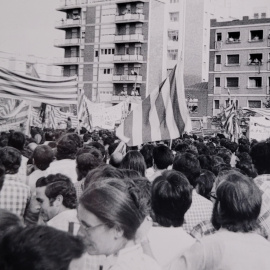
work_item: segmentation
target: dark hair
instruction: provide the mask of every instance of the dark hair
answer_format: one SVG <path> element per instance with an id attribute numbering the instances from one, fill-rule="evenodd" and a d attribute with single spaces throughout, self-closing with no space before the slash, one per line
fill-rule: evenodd
<path id="1" fill-rule="evenodd" d="M 200 164 L 198 158 L 194 155 L 190 153 L 182 153 L 184 154 L 177 155 L 174 160 L 173 165 L 173 169 L 175 169 L 175 170 L 183 173 L 187 178 L 192 186 L 195 187 L 196 185 L 196 178 L 199 177 L 201 170 Z"/>
<path id="2" fill-rule="evenodd" d="M 152 185 L 152 209 L 154 213 L 154 218 L 156 222 L 165 227 L 171 227 L 169 226 L 177 227 L 182 226 L 184 220 L 184 216 L 186 212 L 189 208 L 191 204 L 192 200 L 192 188 L 190 185 L 188 180 L 185 175 L 181 173 L 174 170 L 170 170 L 162 173 L 162 175 L 157 177 L 154 181 Z"/>
<path id="3" fill-rule="evenodd" d="M 87 173 L 100 165 L 101 165 L 101 161 L 100 161 L 93 155 L 88 153 L 85 153 L 78 155 L 76 159 L 77 164 L 78 176 L 78 180 L 80 180 L 85 177 L 86 177 Z"/>
<path id="4" fill-rule="evenodd" d="M 62 195 L 63 199 L 63 205 L 67 208 L 71 209 L 75 209 L 76 207 L 77 200 L 76 195 L 76 191 L 73 184 L 70 179 L 64 175 L 57 173 L 59 174 L 51 174 L 46 177 L 42 177 L 37 180 L 36 185 L 37 188 L 46 186 L 45 193 L 49 200 L 51 205 L 59 195 Z"/>
<path id="5" fill-rule="evenodd" d="M 65 134 L 59 141 L 57 145 L 57 150 L 56 157 L 58 160 L 65 159 L 75 159 L 77 151 L 80 146 L 78 139 L 77 137 L 77 140 L 75 140 L 76 136 L 74 136 L 74 133 L 69 133 L 71 134 Z M 75 135 L 79 136 L 76 134 L 75 134 Z"/>
<path id="6" fill-rule="evenodd" d="M 87 145 L 82 148 L 78 149 L 77 154 L 77 156 L 82 154 L 85 153 L 91 154 L 97 158 L 100 162 L 103 162 L 103 157 L 101 151 L 96 148 L 92 146 L 87 146 Z"/>
<path id="7" fill-rule="evenodd" d="M 129 240 L 134 239 L 137 230 L 145 217 L 141 208 L 140 202 L 137 189 L 133 181 L 128 179 L 121 179 L 109 178 L 102 181 L 97 181 L 89 186 L 83 193 L 80 199 L 80 204 L 88 211 L 92 213 L 110 228 L 114 227 L 123 230 L 124 237 Z"/>
<path id="8" fill-rule="evenodd" d="M 8 142 L 8 146 L 14 147 L 15 148 L 21 151 L 21 149 L 22 151 L 25 143 L 25 135 L 21 132 L 14 132 L 10 134 Z"/>
<path id="9" fill-rule="evenodd" d="M 136 150 L 129 150 L 131 151 L 127 152 L 122 161 L 121 160 L 120 168 L 125 169 L 132 169 L 138 171 L 143 177 L 145 176 L 146 166 L 144 158 L 140 152 Z"/>
<path id="10" fill-rule="evenodd" d="M 0 209 L 0 238 L 7 232 L 13 228 L 14 226 L 18 226 L 22 227 L 23 225 L 23 221 L 15 214 L 9 211 L 4 209 Z"/>
<path id="11" fill-rule="evenodd" d="M 91 142 L 87 145 L 90 146 L 94 147 L 100 151 L 103 157 L 107 156 L 106 155 L 106 151 L 105 148 L 101 143 L 97 142 Z"/>
<path id="12" fill-rule="evenodd" d="M 146 165 L 146 167 L 149 168 L 153 166 L 153 150 L 155 146 L 152 144 L 146 144 L 140 149 L 140 153 L 143 155 Z"/>
<path id="13" fill-rule="evenodd" d="M 36 147 L 33 153 L 33 157 L 35 164 L 39 169 L 43 171 L 47 169 L 54 158 L 54 154 L 51 148 L 52 147 L 50 147 L 46 145 L 40 145 Z"/>
<path id="14" fill-rule="evenodd" d="M 124 177 L 125 177 L 129 178 L 133 180 L 135 178 L 140 178 L 141 176 L 139 172 L 135 170 L 127 169 L 121 169 L 119 170 L 123 173 Z M 144 178 L 143 176 L 142 178 Z"/>
<path id="15" fill-rule="evenodd" d="M 248 176 L 248 177 L 255 178 L 257 176 L 257 172 L 253 164 L 249 162 L 245 161 L 241 161 L 243 162 L 237 162 L 236 164 L 236 168 L 240 169 L 242 173 Z"/>
<path id="16" fill-rule="evenodd" d="M 230 165 L 231 159 L 232 154 L 230 150 L 226 148 L 220 148 L 218 151 L 217 156 L 219 156 L 223 159 L 226 164 Z"/>
<path id="17" fill-rule="evenodd" d="M 92 170 L 88 173 L 85 179 L 84 185 L 84 189 L 88 187 L 91 183 L 101 180 L 109 178 L 120 178 L 120 179 L 124 178 L 123 173 L 118 169 L 110 165 L 106 164 L 100 166 L 99 167 Z"/>
<path id="18" fill-rule="evenodd" d="M 21 159 L 22 159 L 20 151 L 12 147 L 8 146 L 5 147 L 1 148 L 0 149 L 0 160 L 2 164 L 5 168 L 5 173 L 8 174 L 16 174 L 18 171 L 21 164 Z"/>
<path id="19" fill-rule="evenodd" d="M 114 151 L 115 151 L 119 144 L 119 142 L 116 142 L 112 144 L 108 147 L 108 154 L 111 155 L 112 155 Z"/>
<path id="20" fill-rule="evenodd" d="M 216 200 L 213 211 L 212 220 L 213 225 L 217 230 L 221 227 L 233 232 L 246 232 L 253 231 L 257 226 L 257 219 L 259 215 L 261 207 L 262 200 L 262 196 L 260 191 L 254 182 L 242 174 L 235 171 L 231 171 L 226 174 L 223 179 L 218 186 L 216 192 Z"/>
<path id="21" fill-rule="evenodd" d="M 159 170 L 167 169 L 168 166 L 172 165 L 173 159 L 174 157 L 172 152 L 169 147 L 168 147 L 165 145 L 157 145 L 159 146 L 155 146 L 153 150 L 153 162 Z"/>
<path id="22" fill-rule="evenodd" d="M 198 158 L 201 168 L 202 169 L 210 170 L 212 169 L 211 164 L 212 159 L 210 155 L 199 155 Z"/>
<path id="23" fill-rule="evenodd" d="M 255 166 L 257 170 L 259 175 L 262 174 L 270 174 L 270 143 L 268 142 L 263 141 L 256 144 L 251 148 L 250 155 L 252 158 L 253 163 Z"/>
<path id="24" fill-rule="evenodd" d="M 3 237 L 0 243 L 0 266 L 1 270 L 16 270 L 20 269 L 37 270 L 68 270 L 71 262 L 74 259 L 80 258 L 83 254 L 85 250 L 82 240 L 65 232 L 58 230 L 48 226 L 36 226 L 34 227 L 28 227 L 21 229 L 12 230 Z"/>
<path id="25" fill-rule="evenodd" d="M 200 176 L 196 179 L 196 189 L 198 193 L 199 194 L 204 197 L 210 200 L 210 194 L 213 187 L 214 182 L 216 177 L 211 171 L 203 169 L 201 172 Z"/>
<path id="26" fill-rule="evenodd" d="M 178 143 L 175 147 L 175 151 L 181 153 L 187 152 L 185 151 L 188 149 L 189 145 L 186 143 Z"/>

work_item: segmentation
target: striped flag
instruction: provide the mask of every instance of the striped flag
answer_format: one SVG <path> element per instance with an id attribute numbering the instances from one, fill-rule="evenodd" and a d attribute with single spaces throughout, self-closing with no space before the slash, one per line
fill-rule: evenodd
<path id="1" fill-rule="evenodd" d="M 46 81 L 38 78 L 34 78 L 29 76 L 25 76 L 15 73 L 3 68 L 0 68 L 0 96 L 4 98 L 16 98 L 25 100 L 42 102 L 48 104 L 56 106 L 60 106 L 64 104 L 77 104 L 77 77 L 71 77 L 60 80 Z"/>
<path id="2" fill-rule="evenodd" d="M 162 140 L 173 139 L 177 138 L 185 131 L 192 131 L 191 122 L 185 98 L 183 79 L 183 64 L 177 64 L 170 74 L 160 85 L 160 86 L 153 90 L 149 96 L 130 113 L 121 125 L 117 128 L 116 135 L 130 146 L 135 146 L 147 142 Z"/>
<path id="3" fill-rule="evenodd" d="M 91 116 L 89 112 L 89 106 L 91 106 L 91 101 L 88 100 L 84 93 L 84 90 L 79 90 L 78 101 L 78 109 L 77 113 L 78 117 L 78 120 L 81 120 L 81 127 L 79 128 L 83 127 L 87 129 L 89 131 L 91 131 L 91 126 L 92 128 L 91 120 L 92 122 Z"/>
<path id="4" fill-rule="evenodd" d="M 270 119 L 270 109 L 262 108 L 242 108 L 242 110 L 244 110 L 248 112 L 251 112 L 256 113 L 260 115 L 269 119 Z"/>

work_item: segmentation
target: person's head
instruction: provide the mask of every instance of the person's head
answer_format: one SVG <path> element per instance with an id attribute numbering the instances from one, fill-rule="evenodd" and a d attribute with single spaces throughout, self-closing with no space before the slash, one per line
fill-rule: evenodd
<path id="1" fill-rule="evenodd" d="M 231 151 L 226 148 L 222 148 L 218 150 L 217 156 L 219 156 L 223 159 L 225 163 L 229 165 L 230 163 L 232 154 Z"/>
<path id="2" fill-rule="evenodd" d="M 92 142 L 91 142 L 87 145 L 90 146 L 91 146 L 99 150 L 101 153 L 103 157 L 103 160 L 106 161 L 106 151 L 104 145 L 103 145 L 100 143 L 96 141 Z"/>
<path id="3" fill-rule="evenodd" d="M 119 168 L 121 163 L 123 159 L 123 154 L 119 152 L 115 152 L 113 153 L 112 153 L 110 157 L 109 164 L 113 166 L 114 167 Z"/>
<path id="4" fill-rule="evenodd" d="M 42 217 L 44 221 L 48 221 L 66 209 L 75 209 L 77 201 L 76 196 L 76 191 L 71 180 L 67 177 L 61 174 L 54 174 L 56 175 L 51 174 L 46 177 L 42 177 L 37 180 L 36 185 L 36 200 L 38 201 L 40 208 Z"/>
<path id="5" fill-rule="evenodd" d="M 143 177 L 145 176 L 146 166 L 144 158 L 140 152 L 136 150 L 129 150 L 131 151 L 127 152 L 122 161 L 121 160 L 120 168 L 125 169 L 132 169 L 138 171 Z"/>
<path id="6" fill-rule="evenodd" d="M 154 147 L 153 152 L 153 161 L 154 165 L 156 168 L 161 170 L 169 168 L 167 167 L 171 165 L 172 165 L 173 159 L 173 154 L 169 147 L 165 146 L 167 145 L 161 144 L 163 145 L 158 145 Z"/>
<path id="7" fill-rule="evenodd" d="M 90 171 L 87 175 L 85 179 L 84 185 L 84 189 L 85 189 L 91 184 L 94 182 L 99 181 L 104 179 L 113 178 L 117 178 L 121 179 L 124 178 L 122 171 L 108 164 L 104 164 Z"/>
<path id="8" fill-rule="evenodd" d="M 0 266 L 1 270 L 16 270 L 20 269 L 37 270 L 75 270 L 82 266 L 83 261 L 80 259 L 85 252 L 85 248 L 82 241 L 78 238 L 67 233 L 48 226 L 34 226 L 32 227 L 28 227 L 21 229 L 22 228 L 15 229 L 5 234 L 0 242 Z"/>
<path id="9" fill-rule="evenodd" d="M 235 171 L 229 171 L 217 187 L 216 194 L 216 199 L 213 210 L 212 221 L 213 224 L 216 229 L 223 228 L 233 232 L 249 232 L 254 230 L 257 226 L 257 219 L 259 215 L 261 207 L 262 197 L 261 193 L 259 189 L 254 182 L 247 177 L 240 173 Z"/>
<path id="10" fill-rule="evenodd" d="M 257 176 L 257 172 L 255 168 L 254 164 L 251 163 L 246 161 L 241 161 L 243 162 L 237 162 L 236 164 L 236 168 L 240 169 L 242 173 L 248 176 L 248 177 L 255 178 Z"/>
<path id="11" fill-rule="evenodd" d="M 14 132 L 10 134 L 8 142 L 8 146 L 14 147 L 15 148 L 21 151 L 22 150 L 23 150 L 25 142 L 25 135 L 21 132 Z"/>
<path id="12" fill-rule="evenodd" d="M 200 175 L 196 180 L 196 189 L 197 193 L 206 198 L 210 200 L 210 194 L 214 184 L 216 176 L 211 171 L 207 170 L 201 170 L 201 174 Z"/>
<path id="13" fill-rule="evenodd" d="M 162 175 L 157 177 L 154 181 L 152 185 L 152 209 L 154 216 L 155 221 L 162 226 L 167 227 L 173 226 L 174 227 L 181 227 L 184 221 L 184 216 L 186 212 L 189 208 L 191 204 L 192 200 L 192 188 L 188 180 L 185 175 L 180 172 L 173 170 L 169 170 L 162 173 Z"/>
<path id="14" fill-rule="evenodd" d="M 9 211 L 4 209 L 0 209 L 0 238 L 6 233 L 14 227 L 18 226 L 23 227 L 23 223 L 21 219 L 15 214 Z"/>
<path id="15" fill-rule="evenodd" d="M 0 160 L 2 164 L 5 168 L 5 173 L 8 174 L 16 174 L 18 171 L 21 164 L 21 159 L 22 159 L 20 151 L 12 147 L 8 146 L 5 147 L 1 148 L 0 149 Z"/>
<path id="16" fill-rule="evenodd" d="M 201 168 L 202 169 L 210 170 L 212 169 L 211 165 L 211 161 L 212 159 L 210 155 L 199 155 L 198 158 Z"/>
<path id="17" fill-rule="evenodd" d="M 88 173 L 90 171 L 96 168 L 100 165 L 101 165 L 101 161 L 100 161 L 93 155 L 88 153 L 85 153 L 78 155 L 76 159 L 77 167 L 76 166 L 77 170 L 78 180 L 80 180 L 85 177 Z"/>
<path id="18" fill-rule="evenodd" d="M 79 136 L 76 134 L 71 133 L 65 135 L 58 141 L 57 148 L 56 158 L 59 160 L 66 159 L 75 159 L 77 151 L 78 150 L 80 146 L 79 142 L 80 138 L 76 140 L 76 135 Z"/>
<path id="19" fill-rule="evenodd" d="M 43 171 L 47 169 L 52 161 L 54 160 L 54 154 L 52 148 L 46 145 L 40 145 L 36 147 L 33 153 L 34 164 L 35 164 L 37 168 Z"/>
<path id="20" fill-rule="evenodd" d="M 189 145 L 187 143 L 183 143 L 182 142 L 178 143 L 175 147 L 175 151 L 179 153 L 183 153 L 186 152 L 187 148 L 188 150 Z"/>
<path id="21" fill-rule="evenodd" d="M 259 175 L 264 174 L 270 174 L 270 143 L 268 142 L 263 141 L 256 144 L 251 148 L 250 155 L 255 166 L 257 170 Z"/>
<path id="22" fill-rule="evenodd" d="M 182 153 L 184 154 L 177 155 L 174 160 L 173 165 L 173 169 L 182 173 L 186 176 L 192 186 L 195 188 L 196 184 L 196 178 L 199 177 L 201 170 L 200 164 L 198 158 L 194 155 L 190 153 Z"/>
<path id="23" fill-rule="evenodd" d="M 5 168 L 1 163 L 0 166 L 0 193 L 3 186 L 5 177 Z"/>
<path id="24" fill-rule="evenodd" d="M 111 178 L 93 183 L 86 189 L 80 199 L 78 210 L 78 218 L 81 224 L 79 232 L 79 235 L 83 236 L 87 248 L 87 252 L 91 255 L 109 255 L 114 254 L 124 247 L 129 240 L 134 240 L 136 232 L 145 217 L 141 208 L 139 199 L 137 189 L 132 180 Z"/>
<path id="25" fill-rule="evenodd" d="M 143 155 L 146 165 L 146 167 L 149 168 L 153 166 L 153 153 L 154 145 L 152 144 L 146 144 L 140 149 L 140 153 Z"/>

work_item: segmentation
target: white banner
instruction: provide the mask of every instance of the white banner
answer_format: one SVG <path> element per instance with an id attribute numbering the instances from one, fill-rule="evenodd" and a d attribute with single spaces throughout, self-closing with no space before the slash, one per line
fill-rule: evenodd
<path id="1" fill-rule="evenodd" d="M 250 117 L 249 136 L 249 138 L 250 140 L 255 139 L 258 141 L 266 140 L 266 139 L 270 137 L 270 120 L 268 120 L 264 117 Z"/>

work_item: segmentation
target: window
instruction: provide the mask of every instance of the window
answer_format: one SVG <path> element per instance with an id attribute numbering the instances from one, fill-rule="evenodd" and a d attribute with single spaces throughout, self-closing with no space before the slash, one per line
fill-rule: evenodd
<path id="1" fill-rule="evenodd" d="M 221 86 L 220 83 L 220 78 L 218 77 L 216 78 L 215 79 L 215 85 L 216 87 L 220 87 Z"/>
<path id="2" fill-rule="evenodd" d="M 113 47 L 112 52 L 113 56 L 115 53 L 115 49 Z"/>
<path id="3" fill-rule="evenodd" d="M 169 31 L 168 32 L 168 39 L 171 41 L 178 41 L 178 31 L 176 30 L 171 30 Z"/>
<path id="4" fill-rule="evenodd" d="M 176 49 L 174 50 L 168 50 L 168 59 L 171 60 L 177 60 L 178 54 L 178 50 Z"/>
<path id="5" fill-rule="evenodd" d="M 238 100 L 235 100 L 235 106 L 237 110 L 238 107 Z M 226 107 L 230 106 L 229 105 L 229 101 L 227 98 L 226 103 Z M 232 100 L 230 100 L 230 104 L 233 104 L 234 101 Z"/>
<path id="6" fill-rule="evenodd" d="M 250 88 L 258 88 L 262 87 L 262 78 L 260 77 L 249 77 L 248 86 Z"/>
<path id="7" fill-rule="evenodd" d="M 227 83 L 226 85 L 228 88 L 233 87 L 238 87 L 239 85 L 239 78 L 237 77 L 229 77 L 227 78 L 226 79 L 226 83 Z"/>
<path id="8" fill-rule="evenodd" d="M 170 3 L 178 3 L 180 1 L 178 0 L 170 0 Z"/>
<path id="9" fill-rule="evenodd" d="M 254 19 L 259 19 L 259 13 L 254 13 Z"/>
<path id="10" fill-rule="evenodd" d="M 240 42 L 240 32 L 228 32 L 227 43 L 235 43 Z"/>
<path id="11" fill-rule="evenodd" d="M 227 55 L 227 64 L 230 65 L 234 65 L 239 64 L 239 55 L 237 54 L 233 55 Z"/>
<path id="12" fill-rule="evenodd" d="M 214 109 L 220 109 L 220 100 L 214 100 Z"/>
<path id="13" fill-rule="evenodd" d="M 179 12 L 172 12 L 174 13 L 170 13 L 170 20 L 171 22 L 175 22 L 179 21 Z"/>
<path id="14" fill-rule="evenodd" d="M 266 13 L 261 13 L 261 18 L 266 18 Z"/>
<path id="15" fill-rule="evenodd" d="M 112 70 L 108 68 L 107 69 L 103 69 L 103 74 L 111 74 L 112 72 Z"/>
<path id="16" fill-rule="evenodd" d="M 111 48 L 106 49 L 108 48 L 104 49 L 106 48 L 102 49 L 101 50 L 101 54 L 106 54 L 104 55 L 110 54 L 114 54 L 114 50 L 115 49 Z"/>
<path id="17" fill-rule="evenodd" d="M 216 64 L 221 64 L 221 55 L 216 55 Z"/>
<path id="18" fill-rule="evenodd" d="M 254 31 L 250 31 L 250 40 L 251 42 L 262 41 L 263 39 L 263 30 L 252 30 Z"/>
<path id="19" fill-rule="evenodd" d="M 261 101 L 259 100 L 249 100 L 248 103 L 248 107 L 251 108 L 261 108 Z"/>
<path id="20" fill-rule="evenodd" d="M 70 76 L 74 76 L 77 75 L 77 70 L 76 66 L 70 66 Z"/>
<path id="21" fill-rule="evenodd" d="M 216 36 L 216 41 L 221 41 L 222 39 L 222 33 L 217 33 Z"/>
<path id="22" fill-rule="evenodd" d="M 259 65 L 257 64 L 262 63 L 262 59 L 263 55 L 262 53 L 258 53 L 254 54 L 250 54 L 249 56 L 248 65 Z"/>
<path id="23" fill-rule="evenodd" d="M 96 49 L 95 53 L 95 57 L 98 57 L 99 55 L 99 53 Z"/>

